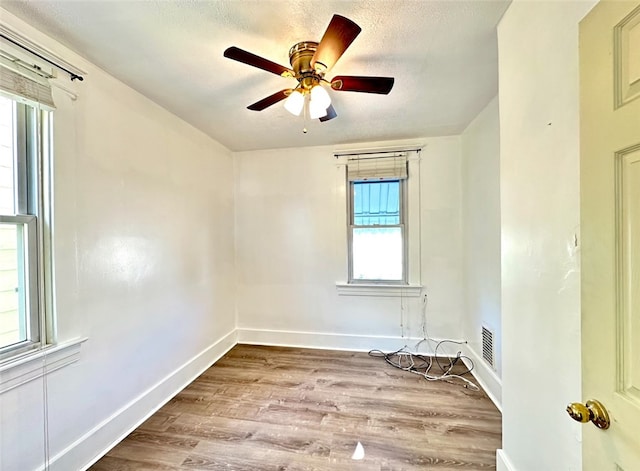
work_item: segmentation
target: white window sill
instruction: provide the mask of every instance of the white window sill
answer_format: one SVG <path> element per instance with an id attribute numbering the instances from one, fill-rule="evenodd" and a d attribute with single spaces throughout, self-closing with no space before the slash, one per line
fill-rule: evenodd
<path id="1" fill-rule="evenodd" d="M 34 352 L 30 352 L 4 364 L 0 365 L 0 394 L 15 388 L 71 364 L 76 362 L 79 358 L 81 345 L 88 338 L 79 338 L 71 341 L 55 345 L 48 346 Z"/>
<path id="2" fill-rule="evenodd" d="M 409 285 L 381 284 L 348 283 L 338 282 L 336 288 L 339 295 L 350 296 L 370 296 L 393 297 L 419 297 L 423 288 L 422 285 L 417 285 L 413 284 Z"/>

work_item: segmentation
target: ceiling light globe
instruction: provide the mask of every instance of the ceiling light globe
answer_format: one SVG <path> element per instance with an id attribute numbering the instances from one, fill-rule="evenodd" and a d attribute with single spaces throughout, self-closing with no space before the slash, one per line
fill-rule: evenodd
<path id="1" fill-rule="evenodd" d="M 325 88 L 320 85 L 316 85 L 311 89 L 310 96 L 311 103 L 316 103 L 318 107 L 321 107 L 326 110 L 331 104 L 331 99 L 328 93 Z"/>
<path id="2" fill-rule="evenodd" d="M 303 94 L 296 90 L 294 90 L 285 101 L 284 104 L 285 109 L 295 116 L 299 116 L 304 106 L 304 101 L 305 99 Z"/>
<path id="3" fill-rule="evenodd" d="M 309 115 L 310 119 L 317 119 L 323 117 L 327 115 L 327 109 L 312 99 L 309 103 Z"/>

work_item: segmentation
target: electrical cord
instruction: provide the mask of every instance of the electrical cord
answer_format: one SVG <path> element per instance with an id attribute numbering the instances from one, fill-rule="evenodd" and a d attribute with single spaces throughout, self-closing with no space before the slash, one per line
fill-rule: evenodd
<path id="1" fill-rule="evenodd" d="M 481 390 L 476 384 L 462 376 L 470 373 L 474 367 L 473 361 L 459 352 L 457 356 L 451 360 L 447 368 L 441 365 L 437 357 L 427 356 L 410 352 L 404 347 L 394 352 L 388 353 L 375 349 L 371 350 L 368 354 L 373 357 L 382 358 L 390 365 L 396 368 L 421 376 L 428 381 L 442 381 L 457 385 L 454 380 L 461 380 L 463 383 L 463 387 L 477 391 Z M 468 360 L 472 366 L 465 371 L 460 373 L 451 373 L 457 362 L 463 358 Z M 436 359 L 435 363 L 441 368 L 441 374 L 432 374 L 431 370 L 434 364 L 434 357 Z M 450 341 L 444 340 L 439 342 L 436 348 L 441 344 Z"/>
<path id="2" fill-rule="evenodd" d="M 442 381 L 454 384 L 458 384 L 450 379 L 462 380 L 463 387 L 477 391 L 481 390 L 475 383 L 463 377 L 463 375 L 470 374 L 475 365 L 472 359 L 464 355 L 459 350 L 455 358 L 451 359 L 448 366 L 443 366 L 438 355 L 438 350 L 442 344 L 449 343 L 461 345 L 467 343 L 462 341 L 446 340 L 437 341 L 428 335 L 427 324 L 426 311 L 428 300 L 427 294 L 424 294 L 422 306 L 422 328 L 423 338 L 415 345 L 414 350 L 417 352 L 420 346 L 423 342 L 427 342 L 430 350 L 433 351 L 433 356 L 427 356 L 417 353 L 414 354 L 408 351 L 406 346 L 394 352 L 388 353 L 376 349 L 369 351 L 369 355 L 373 357 L 381 357 L 390 365 L 397 368 L 423 377 L 429 381 Z M 453 374 L 452 371 L 455 366 L 460 360 L 468 362 L 471 366 L 465 372 Z M 434 359 L 441 372 L 440 374 L 434 374 L 430 371 L 434 365 Z M 434 349 L 431 342 L 437 342 Z M 416 363 L 416 359 L 420 361 L 420 365 Z M 401 316 L 401 325 L 403 328 L 402 318 Z"/>

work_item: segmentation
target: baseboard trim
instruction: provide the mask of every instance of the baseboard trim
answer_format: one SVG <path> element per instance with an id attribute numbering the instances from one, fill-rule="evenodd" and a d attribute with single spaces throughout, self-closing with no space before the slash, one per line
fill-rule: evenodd
<path id="1" fill-rule="evenodd" d="M 496 456 L 497 466 L 496 471 L 516 471 L 516 470 L 511 463 L 506 454 L 502 449 L 496 449 Z"/>
<path id="2" fill-rule="evenodd" d="M 412 352 L 418 351 L 423 354 L 433 355 L 433 347 L 439 340 L 435 339 L 430 342 L 426 342 L 419 338 L 414 338 L 390 336 L 372 336 L 347 334 L 290 331 L 259 329 L 238 328 L 238 343 L 242 344 L 274 346 L 351 351 L 363 351 L 367 352 L 374 349 L 386 352 L 392 352 L 404 348 Z M 441 346 L 437 351 L 440 356 L 451 357 L 455 356 L 460 347 L 453 344 Z"/>
<path id="3" fill-rule="evenodd" d="M 480 384 L 499 411 L 502 413 L 502 383 L 495 371 L 491 369 L 475 350 L 467 344 L 463 349 L 464 354 L 473 361 L 473 369 L 471 373 L 479 384 Z M 465 363 L 469 368 L 471 366 L 467 360 Z"/>
<path id="4" fill-rule="evenodd" d="M 140 425 L 233 347 L 237 344 L 237 333 L 235 329 L 216 341 L 161 380 L 97 425 L 63 450 L 51 458 L 47 468 L 48 471 L 66 471 L 70 469 L 79 469 L 86 470 Z"/>

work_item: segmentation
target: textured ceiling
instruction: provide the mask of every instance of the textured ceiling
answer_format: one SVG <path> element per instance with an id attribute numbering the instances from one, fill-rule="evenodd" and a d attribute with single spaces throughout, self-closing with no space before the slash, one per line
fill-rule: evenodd
<path id="1" fill-rule="evenodd" d="M 64 44 L 234 151 L 403 139 L 460 133 L 497 92 L 497 47 L 495 26 L 510 2 L 505 0 L 482 1 L 380 0 L 358 1 L 295 0 L 125 1 L 19 1 L 3 0 L 2 7 Z M 288 49 L 298 41 L 319 41 L 334 13 L 349 17 L 363 29 L 359 36 L 327 75 L 373 75 L 395 77 L 395 85 L 389 96 L 348 92 L 330 92 L 338 118 L 324 123 L 314 121 L 307 124 L 308 134 L 302 134 L 303 118 L 291 116 L 280 103 L 260 112 L 247 110 L 246 106 L 279 90 L 293 86 L 297 82 L 224 58 L 223 51 L 230 46 L 237 46 L 288 67 Z"/>

